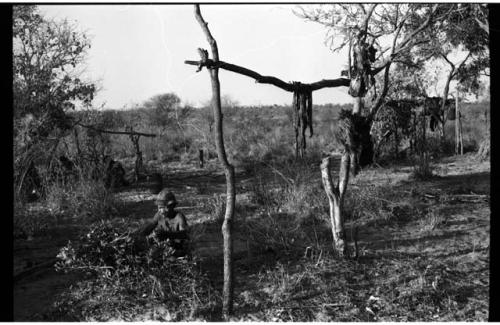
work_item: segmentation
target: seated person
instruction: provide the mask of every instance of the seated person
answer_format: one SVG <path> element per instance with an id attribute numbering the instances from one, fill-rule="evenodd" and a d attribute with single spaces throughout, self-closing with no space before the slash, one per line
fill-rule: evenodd
<path id="1" fill-rule="evenodd" d="M 185 215 L 174 209 L 177 204 L 174 194 L 165 188 L 158 194 L 156 202 L 158 207 L 158 210 L 154 217 L 140 230 L 140 235 L 144 236 L 148 236 L 151 234 L 159 240 L 163 241 L 167 240 L 167 244 L 173 249 L 173 257 L 182 257 L 187 255 L 188 251 L 187 243 L 188 239 L 188 227 Z"/>

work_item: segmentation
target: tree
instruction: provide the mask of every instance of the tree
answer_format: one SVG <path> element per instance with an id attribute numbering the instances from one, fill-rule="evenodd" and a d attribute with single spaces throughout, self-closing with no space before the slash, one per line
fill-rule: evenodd
<path id="1" fill-rule="evenodd" d="M 341 255 L 349 255 L 346 243 L 342 207 L 350 172 L 354 176 L 358 173 L 359 167 L 370 163 L 373 158 L 373 145 L 371 140 L 370 131 L 375 116 L 384 102 L 389 89 L 391 65 L 400 63 L 404 64 L 408 55 L 417 45 L 428 41 L 422 34 L 434 20 L 442 18 L 437 13 L 438 5 L 412 4 L 365 4 L 349 5 L 345 4 L 325 5 L 305 9 L 301 7 L 296 14 L 302 18 L 322 24 L 328 28 L 327 39 L 335 52 L 344 48 L 348 48 L 348 70 L 342 73 L 350 78 L 349 93 L 355 99 L 352 112 L 343 111 L 339 117 L 339 131 L 337 135 L 338 141 L 343 144 L 343 151 L 340 163 L 339 179 L 334 182 L 329 170 L 333 157 L 326 157 L 321 165 L 323 184 L 329 200 L 334 241 L 337 252 Z M 381 82 L 376 82 L 375 76 L 380 73 L 384 73 Z M 420 64 L 412 60 L 412 64 Z"/>
<path id="2" fill-rule="evenodd" d="M 445 106 L 449 95 L 451 81 L 455 79 L 462 84 L 463 90 L 470 92 L 477 92 L 479 88 L 479 78 L 489 68 L 488 45 L 488 33 L 483 28 L 481 24 L 482 15 L 487 13 L 485 8 L 478 4 L 453 4 L 448 7 L 440 7 L 441 12 L 446 12 L 446 19 L 433 22 L 433 26 L 424 32 L 426 36 L 430 41 L 420 45 L 417 49 L 417 54 L 421 56 L 430 57 L 442 60 L 446 63 L 449 69 L 447 74 L 442 96 L 440 114 L 436 116 L 441 125 L 441 136 L 444 141 L 445 134 L 445 124 L 449 113 Z"/>
<path id="3" fill-rule="evenodd" d="M 151 126 L 152 125 L 164 127 L 173 121 L 175 117 L 175 113 L 179 107 L 180 102 L 180 98 L 175 94 L 173 93 L 157 94 L 144 102 L 143 106 L 148 109 L 150 113 L 149 117 Z"/>
<path id="4" fill-rule="evenodd" d="M 49 20 L 41 16 L 36 6 L 13 6 L 13 73 L 14 109 L 15 117 L 21 117 L 32 113 L 36 119 L 47 119 L 46 124 L 64 127 L 64 113 L 70 109 L 75 109 L 75 101 L 80 101 L 85 105 L 91 104 L 97 87 L 92 83 L 81 80 L 82 66 L 86 57 L 86 52 L 90 47 L 90 42 L 86 35 L 66 20 L 60 21 Z"/>
<path id="5" fill-rule="evenodd" d="M 178 129 L 182 136 L 185 152 L 188 150 L 188 143 L 186 140 L 183 123 L 191 113 L 192 109 L 188 105 L 180 106 L 181 100 L 175 93 L 166 93 L 162 94 L 156 95 L 144 102 L 143 106 L 146 108 L 150 125 L 157 126 L 162 128 L 162 135 L 166 131 L 168 126 L 175 125 Z"/>
<path id="6" fill-rule="evenodd" d="M 46 159 L 50 162 L 62 137 L 75 125 L 67 112 L 75 108 L 78 103 L 89 106 L 93 99 L 96 91 L 95 83 L 83 81 L 81 77 L 87 52 L 90 47 L 90 41 L 84 33 L 78 30 L 76 26 L 65 20 L 57 21 L 43 17 L 36 6 L 24 5 L 13 7 L 13 95 L 14 127 L 14 152 L 16 172 L 15 181 L 19 190 L 23 184 L 23 175 L 34 160 Z"/>

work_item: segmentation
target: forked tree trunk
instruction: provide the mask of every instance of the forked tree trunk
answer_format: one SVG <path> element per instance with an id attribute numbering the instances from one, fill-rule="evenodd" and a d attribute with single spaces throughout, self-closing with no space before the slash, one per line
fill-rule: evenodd
<path id="1" fill-rule="evenodd" d="M 446 109 L 446 101 L 448 97 L 449 89 L 450 84 L 452 79 L 455 77 L 459 70 L 468 59 L 471 55 L 470 50 L 466 57 L 457 65 L 453 64 L 446 56 L 442 54 L 442 56 L 449 65 L 450 65 L 451 69 L 447 77 L 443 94 L 441 107 L 442 115 L 442 119 L 441 123 L 442 125 L 441 134 L 441 138 L 443 142 L 445 139 L 445 126 L 447 119 L 448 113 Z"/>
<path id="2" fill-rule="evenodd" d="M 212 90 L 212 103 L 215 125 L 215 139 L 218 157 L 219 161 L 224 168 L 226 180 L 226 208 L 224 220 L 222 227 L 223 243 L 224 273 L 223 296 L 223 317 L 227 321 L 233 310 L 233 296 L 234 290 L 233 281 L 234 277 L 233 272 L 232 256 L 233 252 L 232 231 L 232 221 L 234 213 L 235 199 L 235 179 L 234 168 L 228 161 L 225 150 L 224 144 L 220 92 L 220 84 L 218 76 L 218 67 L 209 68 L 211 80 Z M 217 44 L 201 14 L 199 5 L 195 5 L 195 15 L 210 45 L 213 59 L 214 62 L 218 62 L 219 58 Z"/>
<path id="3" fill-rule="evenodd" d="M 321 164 L 321 172 L 323 185 L 329 201 L 329 211 L 332 229 L 332 233 L 334 245 L 334 249 L 337 254 L 342 257 L 346 257 L 349 255 L 348 248 L 346 241 L 346 234 L 344 226 L 343 203 L 349 177 L 350 161 L 350 155 L 346 152 L 341 156 L 339 179 L 335 185 L 331 173 L 331 165 L 335 157 L 331 157 L 324 158 Z"/>
<path id="4" fill-rule="evenodd" d="M 447 119 L 446 105 L 446 101 L 448 97 L 449 89 L 451 81 L 454 76 L 455 70 L 455 68 L 452 64 L 452 69 L 448 75 L 446 81 L 442 97 L 441 109 L 442 113 L 441 130 L 441 141 L 444 142 L 445 138 L 445 127 Z"/>

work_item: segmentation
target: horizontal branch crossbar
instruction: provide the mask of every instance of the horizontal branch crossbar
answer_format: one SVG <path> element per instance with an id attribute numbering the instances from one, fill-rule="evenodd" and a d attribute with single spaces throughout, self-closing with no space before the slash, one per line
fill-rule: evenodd
<path id="1" fill-rule="evenodd" d="M 278 78 L 271 76 L 263 76 L 255 71 L 233 64 L 222 61 L 216 62 L 210 59 L 208 59 L 201 61 L 194 61 L 186 60 L 184 64 L 195 65 L 199 67 L 218 68 L 234 72 L 255 79 L 257 83 L 270 84 L 289 92 L 302 91 L 313 91 L 325 88 L 330 88 L 342 86 L 349 86 L 350 80 L 346 78 L 330 79 L 324 79 L 320 81 L 309 84 L 300 83 L 286 82 Z"/>
<path id="2" fill-rule="evenodd" d="M 86 125 L 79 123 L 77 123 L 77 125 L 90 129 L 97 132 L 110 134 L 127 135 L 134 135 L 148 137 L 155 137 L 158 135 L 154 134 L 151 134 L 138 132 L 130 131 L 117 131 L 105 130 L 93 127 L 93 126 Z"/>

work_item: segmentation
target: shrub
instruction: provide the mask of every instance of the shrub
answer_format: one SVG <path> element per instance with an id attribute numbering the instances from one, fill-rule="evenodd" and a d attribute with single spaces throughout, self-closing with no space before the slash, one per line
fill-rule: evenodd
<path id="1" fill-rule="evenodd" d="M 274 179 L 259 172 L 251 184 L 251 200 L 263 208 L 260 214 L 245 221 L 244 231 L 261 250 L 270 247 L 274 250 L 289 252 L 298 249 L 303 249 L 308 246 L 313 246 L 317 248 L 330 240 L 329 226 L 326 221 L 327 207 L 325 196 L 320 183 L 311 183 L 307 164 L 298 163 L 292 164 L 270 166 L 274 174 Z"/>
<path id="2" fill-rule="evenodd" d="M 433 173 L 433 168 L 430 161 L 429 154 L 425 153 L 424 153 L 420 155 L 415 159 L 413 171 L 411 175 L 411 178 L 418 180 L 427 180 L 435 176 Z"/>
<path id="3" fill-rule="evenodd" d="M 215 220 L 218 223 L 222 224 L 223 221 L 225 216 L 225 212 L 226 200 L 225 195 L 217 194 L 213 194 L 213 196 L 208 199 L 204 204 L 204 210 L 207 211 L 211 218 L 211 220 Z"/>
<path id="4" fill-rule="evenodd" d="M 490 156 L 490 138 L 489 136 L 484 139 L 483 139 L 481 143 L 478 151 L 476 155 L 477 158 L 482 161 L 485 160 L 487 160 Z"/>
<path id="5" fill-rule="evenodd" d="M 421 232 L 431 232 L 433 231 L 445 223 L 446 219 L 442 212 L 440 213 L 439 209 L 435 208 L 433 208 L 428 211 L 427 212 L 424 217 L 419 220 L 418 227 Z"/>
<path id="6" fill-rule="evenodd" d="M 96 180 L 81 178 L 80 180 L 70 183 L 55 182 L 48 185 L 46 198 L 46 202 L 51 212 L 55 215 L 61 215 L 75 217 L 84 220 L 92 221 L 109 218 L 117 214 L 117 206 L 118 202 L 114 199 L 112 192 L 106 188 L 102 180 Z"/>
<path id="7" fill-rule="evenodd" d="M 289 254 L 303 234 L 299 224 L 293 221 L 293 217 L 288 214 L 280 213 L 263 213 L 253 218 L 245 220 L 245 222 L 241 225 L 245 234 L 255 250 L 260 251 L 271 251 L 273 252 L 282 251 Z"/>
<path id="8" fill-rule="evenodd" d="M 14 203 L 13 226 L 13 233 L 14 239 L 22 238 L 23 239 L 28 239 L 45 234 L 45 233 L 53 222 L 55 220 L 49 215 L 41 211 L 37 211 L 31 210 L 22 204 L 19 200 L 15 200 Z"/>
<path id="9" fill-rule="evenodd" d="M 205 313 L 210 314 L 220 302 L 218 293 L 212 288 L 208 277 L 199 270 L 196 260 L 186 259 L 172 259 L 169 248 L 165 243 L 147 239 L 139 240 L 128 227 L 124 219 L 116 222 L 104 221 L 93 224 L 89 231 L 79 239 L 80 245 L 76 246 L 70 242 L 59 251 L 56 269 L 63 272 L 78 271 L 89 272 L 93 277 L 58 300 L 54 313 L 65 315 L 69 313 L 79 320 L 105 321 L 110 319 L 131 320 L 193 320 Z M 146 315 L 153 305 L 162 306 L 163 312 L 159 315 Z M 81 301 L 98 301 L 99 305 L 89 306 Z M 145 315 L 146 319 L 137 318 L 139 314 Z"/>

